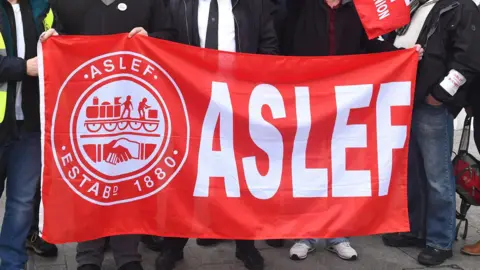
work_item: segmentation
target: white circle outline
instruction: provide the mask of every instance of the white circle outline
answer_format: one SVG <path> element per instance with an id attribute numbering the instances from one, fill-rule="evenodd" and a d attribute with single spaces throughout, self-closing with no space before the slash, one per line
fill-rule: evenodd
<path id="1" fill-rule="evenodd" d="M 178 86 L 171 76 L 159 65 L 143 55 L 129 51 L 120 51 L 106 54 L 95 57 L 84 63 L 72 72 L 63 83 L 58 93 L 57 100 L 53 114 L 51 132 L 51 137 L 52 147 L 55 151 L 53 153 L 55 162 L 63 179 L 72 190 L 84 199 L 94 204 L 104 206 L 108 206 L 126 203 L 135 201 L 150 197 L 165 188 L 173 179 L 178 173 L 185 163 L 189 152 L 190 126 L 189 124 L 188 111 L 182 94 Z M 54 140 L 54 134 L 55 122 L 58 110 L 61 94 L 68 83 L 76 73 L 91 63 L 103 58 L 104 58 L 117 55 L 130 55 L 141 58 L 148 61 L 160 70 L 170 81 L 174 86 L 181 101 L 185 116 L 187 130 L 186 139 L 186 148 L 183 159 L 176 170 L 172 174 L 169 179 L 165 181 L 163 185 L 149 193 L 136 197 L 107 203 L 94 200 L 86 196 L 75 188 L 66 177 L 56 157 L 57 155 Z"/>
<path id="2" fill-rule="evenodd" d="M 160 161 L 165 154 L 166 151 L 170 142 L 171 130 L 171 124 L 170 113 L 167 107 L 163 98 L 152 85 L 143 79 L 131 74 L 125 73 L 108 76 L 98 81 L 97 81 L 88 88 L 82 94 L 77 100 L 82 100 L 94 88 L 100 84 L 108 80 L 121 77 L 127 77 L 136 79 L 141 82 L 147 85 L 157 96 L 163 105 L 167 119 L 167 123 L 168 133 L 165 137 L 166 137 L 165 144 L 163 151 L 158 150 L 156 154 L 159 152 L 161 152 L 155 163 L 154 163 L 148 168 L 143 171 L 149 171 L 153 169 Z M 72 147 L 74 154 L 82 168 L 88 173 L 93 176 L 98 180 L 102 182 L 110 184 L 115 183 L 119 183 L 127 181 L 143 176 L 145 172 L 136 174 L 135 176 L 125 177 L 119 180 L 107 180 L 92 172 L 84 165 L 77 152 L 75 148 L 76 147 Z M 73 110 L 73 114 L 70 119 L 70 131 L 75 123 L 73 123 L 74 116 L 77 111 L 79 106 L 79 102 L 77 101 Z M 75 146 L 74 137 L 70 137 L 71 146 Z M 76 135 L 75 133 L 75 140 L 77 140 Z"/>

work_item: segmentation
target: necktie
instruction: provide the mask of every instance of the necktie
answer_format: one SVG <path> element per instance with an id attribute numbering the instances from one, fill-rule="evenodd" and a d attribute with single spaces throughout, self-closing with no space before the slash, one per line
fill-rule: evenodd
<path id="1" fill-rule="evenodd" d="M 211 0 L 207 29 L 206 37 L 205 48 L 213 49 L 217 50 L 218 48 L 218 18 L 219 20 L 218 4 L 217 0 Z"/>

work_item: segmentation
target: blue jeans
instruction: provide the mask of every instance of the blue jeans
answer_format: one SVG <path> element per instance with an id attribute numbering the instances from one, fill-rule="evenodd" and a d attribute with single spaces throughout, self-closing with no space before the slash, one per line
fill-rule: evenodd
<path id="1" fill-rule="evenodd" d="M 328 246 L 333 246 L 341 243 L 348 242 L 350 241 L 346 238 L 333 238 L 331 239 L 325 239 L 327 247 Z M 316 244 L 319 240 L 317 239 L 305 239 L 298 241 L 304 243 L 310 246 L 315 246 Z"/>
<path id="2" fill-rule="evenodd" d="M 7 199 L 5 213 L 0 234 L 0 270 L 19 270 L 23 268 L 28 259 L 25 247 L 26 238 L 31 226 L 33 215 L 33 203 L 41 171 L 41 151 L 40 132 L 32 133 L 20 132 L 20 136 L 18 140 L 13 141 L 0 147 L 0 154 L 7 163 L 7 179 L 5 188 Z"/>
<path id="3" fill-rule="evenodd" d="M 409 154 L 408 195 L 409 214 L 412 234 L 421 239 L 425 239 L 428 246 L 442 250 L 451 250 L 454 241 L 455 229 L 455 217 L 456 209 L 455 194 L 456 190 L 451 159 L 453 144 L 453 117 L 445 107 L 422 104 L 414 106 Z"/>

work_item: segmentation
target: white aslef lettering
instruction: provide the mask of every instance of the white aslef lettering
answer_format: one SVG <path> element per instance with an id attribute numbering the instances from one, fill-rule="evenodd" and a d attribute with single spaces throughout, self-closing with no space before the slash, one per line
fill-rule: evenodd
<path id="1" fill-rule="evenodd" d="M 211 177 L 222 177 L 225 182 L 226 193 L 228 197 L 240 197 L 240 190 L 238 176 L 238 172 L 235 158 L 233 140 L 233 110 L 228 85 L 221 82 L 212 82 L 212 89 L 210 101 L 202 128 L 200 143 L 197 175 L 194 193 L 194 197 L 208 197 Z M 213 151 L 214 132 L 217 125 L 220 125 L 220 151 Z"/>
<path id="2" fill-rule="evenodd" d="M 378 95 L 376 108 L 377 122 L 377 141 L 379 181 L 379 196 L 384 196 L 388 195 L 392 175 L 393 159 L 393 149 L 401 149 L 405 147 L 407 135 L 407 126 L 392 126 L 391 117 L 391 106 L 408 106 L 411 102 L 411 82 L 391 82 L 393 83 L 382 84 Z"/>
<path id="3" fill-rule="evenodd" d="M 371 186 L 371 172 L 368 170 L 346 170 L 346 148 L 367 148 L 367 132 L 366 125 L 349 125 L 348 122 L 350 111 L 352 109 L 368 107 L 372 97 L 373 85 L 354 85 L 352 86 L 339 86 L 335 87 L 337 114 L 333 134 L 331 147 L 332 173 L 332 197 L 368 197 L 372 195 Z"/>
<path id="4" fill-rule="evenodd" d="M 108 73 L 113 72 L 115 69 L 115 65 L 113 64 L 113 60 L 109 59 L 105 60 L 103 64 L 104 64 L 105 70 Z"/>
<path id="5" fill-rule="evenodd" d="M 292 161 L 292 177 L 293 197 L 303 198 L 328 197 L 328 169 L 324 168 L 306 168 L 306 153 L 311 127 L 310 93 L 308 87 L 295 87 L 296 104 L 297 130 L 293 146 Z"/>
<path id="6" fill-rule="evenodd" d="M 250 135 L 254 143 L 267 154 L 269 165 L 268 172 L 263 176 L 258 170 L 256 157 L 252 156 L 243 158 L 243 164 L 246 182 L 250 192 L 256 198 L 265 200 L 273 197 L 279 189 L 282 177 L 283 157 L 284 148 L 282 135 L 276 127 L 264 119 L 262 115 L 262 109 L 264 105 L 268 106 L 271 110 L 273 119 L 286 118 L 285 106 L 282 95 L 273 85 L 262 84 L 255 87 L 250 97 L 249 106 L 249 129 Z"/>
<path id="7" fill-rule="evenodd" d="M 91 79 L 96 79 L 94 78 L 98 75 L 102 75 L 102 73 L 98 68 L 93 65 L 91 67 Z"/>
<path id="8" fill-rule="evenodd" d="M 139 69 L 140 65 L 142 62 L 141 60 L 134 58 L 132 61 L 131 70 L 137 72 L 141 71 Z"/>

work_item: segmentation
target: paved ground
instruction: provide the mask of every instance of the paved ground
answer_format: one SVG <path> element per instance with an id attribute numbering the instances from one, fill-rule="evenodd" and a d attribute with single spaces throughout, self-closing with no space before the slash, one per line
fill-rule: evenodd
<path id="1" fill-rule="evenodd" d="M 384 247 L 379 236 L 352 238 L 352 244 L 359 253 L 359 260 L 354 262 L 344 262 L 323 249 L 323 243 L 319 245 L 317 251 L 306 260 L 302 262 L 292 262 L 288 257 L 290 243 L 286 248 L 276 249 L 268 247 L 264 242 L 258 241 L 257 246 L 265 258 L 268 270 L 358 270 L 362 269 L 371 270 L 383 270 L 426 269 L 416 263 L 416 257 L 419 251 L 414 248 L 404 249 L 388 248 Z M 196 246 L 195 241 L 191 241 L 185 251 L 185 261 L 179 264 L 177 270 L 239 270 L 244 269 L 234 256 L 234 243 L 225 243 L 213 248 L 203 248 Z M 75 244 L 60 246 L 59 256 L 55 259 L 46 259 L 31 255 L 28 270 L 71 270 L 76 269 L 75 254 Z M 434 269 L 460 269 L 471 270 L 480 269 L 480 258 L 468 257 L 460 254 L 459 250 L 466 242 L 458 241 L 455 246 L 455 257 L 442 266 Z M 473 243 L 480 240 L 480 209 L 472 208 L 469 216 L 470 224 L 469 233 L 466 243 Z M 156 253 L 146 250 L 142 245 L 141 250 L 144 257 L 144 269 L 153 269 Z M 116 268 L 111 254 L 107 253 L 103 268 L 110 270 Z M 3 212 L 3 202 L 0 211 Z"/>

